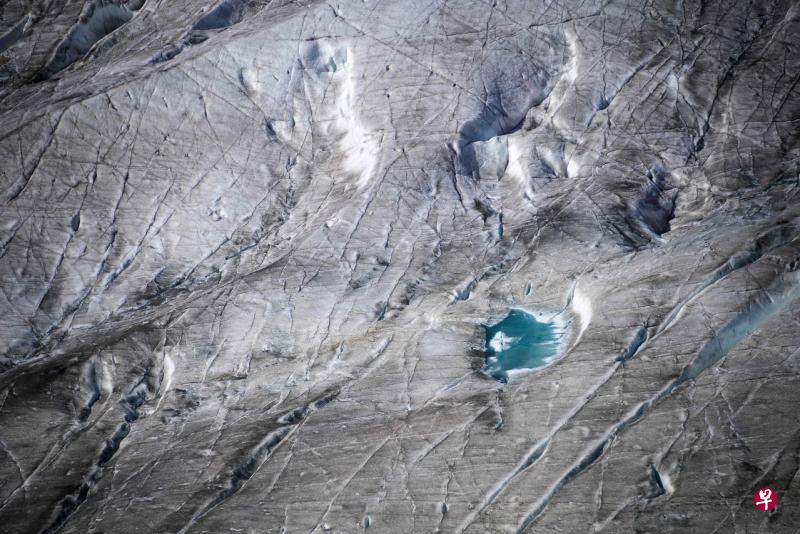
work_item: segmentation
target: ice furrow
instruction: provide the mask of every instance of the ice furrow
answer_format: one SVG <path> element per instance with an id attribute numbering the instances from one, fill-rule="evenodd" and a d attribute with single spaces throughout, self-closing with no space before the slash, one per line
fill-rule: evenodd
<path id="1" fill-rule="evenodd" d="M 520 461 L 493 486 L 491 490 L 485 493 L 480 503 L 468 514 L 458 528 L 458 532 L 462 533 L 470 527 L 488 507 L 492 505 L 500 495 L 502 495 L 515 479 L 522 473 L 537 463 L 546 453 L 554 436 L 577 414 L 594 398 L 600 388 L 608 382 L 614 375 L 621 364 L 616 362 L 603 376 L 560 421 L 558 421 L 547 435 L 532 445 Z"/>
<path id="2" fill-rule="evenodd" d="M 647 325 L 641 325 L 636 331 L 632 340 L 619 356 L 616 359 L 617 362 L 624 362 L 629 360 L 635 356 L 639 350 L 647 340 L 649 336 L 648 328 Z"/>
<path id="3" fill-rule="evenodd" d="M 240 491 L 246 484 L 261 468 L 265 463 L 271 459 L 275 451 L 303 426 L 308 417 L 337 398 L 341 392 L 340 388 L 327 391 L 311 402 L 295 409 L 277 418 L 276 423 L 283 425 L 267 434 L 260 442 L 246 453 L 242 459 L 231 467 L 226 486 L 209 502 L 194 514 L 184 526 L 177 532 L 182 533 L 186 532 L 199 521 Z"/>
<path id="4" fill-rule="evenodd" d="M 680 375 L 660 390 L 657 394 L 643 402 L 626 417 L 619 421 L 606 432 L 603 438 L 590 447 L 586 453 L 550 487 L 547 493 L 540 498 L 522 520 L 516 532 L 523 532 L 536 521 L 549 503 L 563 487 L 587 469 L 606 452 L 612 443 L 625 429 L 643 419 L 655 405 L 671 395 L 675 390 L 688 381 L 695 379 L 707 369 L 720 361 L 731 350 L 775 314 L 781 311 L 800 298 L 800 273 L 794 272 L 782 277 L 748 303 L 710 339 L 706 342 L 697 355 L 684 369 Z"/>
<path id="5" fill-rule="evenodd" d="M 688 295 L 678 303 L 659 325 L 653 337 L 653 340 L 671 328 L 687 306 L 708 289 L 734 272 L 752 264 L 768 253 L 777 248 L 795 241 L 800 235 L 798 228 L 794 223 L 780 225 L 769 230 L 761 235 L 748 247 L 732 255 L 728 260 L 709 275 Z"/>
<path id="6" fill-rule="evenodd" d="M 112 460 L 131 431 L 132 425 L 140 417 L 139 408 L 146 402 L 148 390 L 145 376 L 121 398 L 120 404 L 124 414 L 124 421 L 119 424 L 114 432 L 107 440 L 91 470 L 86 474 L 83 481 L 74 492 L 64 497 L 60 503 L 60 509 L 56 512 L 55 519 L 43 530 L 43 534 L 53 534 L 61 530 L 69 519 L 88 498 L 91 491 L 101 479 L 104 473 L 104 467 Z"/>
<path id="7" fill-rule="evenodd" d="M 27 30 L 32 19 L 32 15 L 28 14 L 21 19 L 9 30 L 0 36 L 0 54 L 13 45 L 22 38 Z"/>

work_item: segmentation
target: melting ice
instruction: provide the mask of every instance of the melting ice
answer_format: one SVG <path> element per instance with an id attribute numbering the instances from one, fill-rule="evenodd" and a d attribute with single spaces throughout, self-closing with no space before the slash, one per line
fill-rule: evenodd
<path id="1" fill-rule="evenodd" d="M 486 360 L 483 367 L 483 372 L 500 381 L 507 382 L 509 371 L 539 368 L 547 364 L 557 355 L 565 330 L 561 322 L 544 320 L 520 309 L 512 309 L 504 319 L 493 325 L 484 325 L 486 334 L 485 349 Z"/>

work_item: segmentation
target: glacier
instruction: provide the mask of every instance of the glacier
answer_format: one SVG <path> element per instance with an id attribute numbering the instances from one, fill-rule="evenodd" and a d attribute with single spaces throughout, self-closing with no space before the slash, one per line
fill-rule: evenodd
<path id="1" fill-rule="evenodd" d="M 800 4 L 791 0 L 651 0 L 330 0 L 10 0 L 0 6 L 0 530 L 10 533 L 594 533 L 795 533 L 800 522 L 800 84 Z M 753 506 L 754 492 L 769 487 L 779 502 L 769 514 Z"/>

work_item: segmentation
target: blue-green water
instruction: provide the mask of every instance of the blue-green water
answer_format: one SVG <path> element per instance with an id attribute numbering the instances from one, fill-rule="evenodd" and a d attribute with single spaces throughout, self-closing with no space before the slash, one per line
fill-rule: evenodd
<path id="1" fill-rule="evenodd" d="M 564 331 L 562 327 L 551 322 L 539 321 L 531 314 L 519 309 L 512 309 L 504 319 L 493 325 L 483 325 L 486 333 L 485 350 L 486 360 L 482 370 L 490 376 L 503 382 L 508 382 L 508 371 L 542 367 L 551 361 L 557 354 Z"/>

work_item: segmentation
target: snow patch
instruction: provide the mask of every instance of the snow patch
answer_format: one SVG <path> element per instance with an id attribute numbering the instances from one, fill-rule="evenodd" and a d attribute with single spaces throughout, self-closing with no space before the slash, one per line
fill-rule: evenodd
<path id="1" fill-rule="evenodd" d="M 258 69 L 246 67 L 241 69 L 239 75 L 241 83 L 247 94 L 251 96 L 256 96 L 262 92 L 263 84 L 260 79 Z"/>
<path id="2" fill-rule="evenodd" d="M 516 136 L 507 136 L 507 165 L 504 173 L 516 181 L 523 187 L 528 188 L 527 172 L 525 170 L 527 166 L 524 155 L 526 152 L 522 143 L 522 139 Z"/>
<path id="3" fill-rule="evenodd" d="M 508 336 L 502 332 L 498 332 L 491 340 L 489 344 L 491 348 L 497 352 L 504 351 L 511 347 L 514 344 L 518 342 L 521 338 L 517 337 L 512 337 Z"/>
<path id="4" fill-rule="evenodd" d="M 319 41 L 311 44 L 306 51 L 302 60 L 307 75 L 306 92 L 314 107 L 312 116 L 315 130 L 315 144 L 318 138 L 323 148 L 332 144 L 341 155 L 337 162 L 341 171 L 355 178 L 355 184 L 358 189 L 366 187 L 370 182 L 377 164 L 380 144 L 362 121 L 357 110 L 353 63 L 349 50 L 342 46 L 335 46 L 327 42 Z"/>
<path id="5" fill-rule="evenodd" d="M 577 337 L 579 339 L 588 327 L 591 321 L 592 315 L 592 309 L 591 300 L 576 286 L 573 292 L 570 306 L 573 312 L 579 319 L 581 327 Z"/>
<path id="6" fill-rule="evenodd" d="M 482 180 L 496 180 L 502 177 L 505 173 L 509 163 L 509 155 L 508 144 L 506 136 L 495 136 L 486 141 L 477 141 L 472 144 L 477 165 L 477 172 Z"/>

